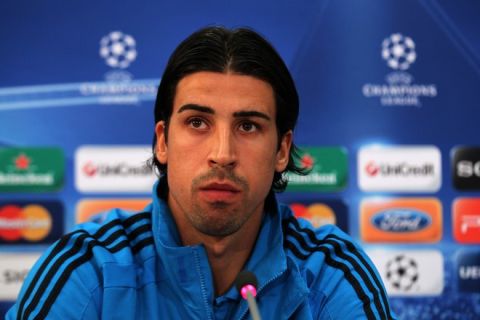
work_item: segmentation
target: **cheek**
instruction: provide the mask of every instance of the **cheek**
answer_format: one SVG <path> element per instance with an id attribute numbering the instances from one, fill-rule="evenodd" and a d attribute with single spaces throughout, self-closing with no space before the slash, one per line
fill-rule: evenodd
<path id="1" fill-rule="evenodd" d="M 201 143 L 199 142 L 194 142 L 190 139 L 183 139 L 178 135 L 175 140 L 169 141 L 168 148 L 167 160 L 168 168 L 171 168 L 175 174 L 184 173 L 188 173 L 193 176 L 195 173 L 194 169 L 199 166 L 201 161 L 204 161 L 205 155 L 204 155 L 206 148 L 202 148 Z"/>
<path id="2" fill-rule="evenodd" d="M 243 159 L 244 159 L 242 167 L 243 167 L 245 171 L 248 171 L 250 176 L 255 180 L 264 180 L 272 178 L 275 170 L 276 160 L 276 152 L 269 152 L 266 150 L 272 150 L 272 149 L 263 145 L 262 147 L 253 149 L 249 149 L 245 150 Z"/>

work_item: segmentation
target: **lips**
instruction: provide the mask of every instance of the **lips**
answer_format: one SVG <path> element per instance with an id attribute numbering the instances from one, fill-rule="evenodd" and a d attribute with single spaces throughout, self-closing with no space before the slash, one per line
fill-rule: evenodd
<path id="1" fill-rule="evenodd" d="M 214 182 L 215 183 L 210 183 L 200 187 L 200 194 L 205 197 L 207 201 L 226 201 L 233 200 L 241 191 L 241 189 L 230 183 L 226 183 Z"/>

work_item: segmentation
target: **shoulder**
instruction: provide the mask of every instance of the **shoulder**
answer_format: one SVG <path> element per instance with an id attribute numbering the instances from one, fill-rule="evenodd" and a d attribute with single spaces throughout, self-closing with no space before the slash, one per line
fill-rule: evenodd
<path id="1" fill-rule="evenodd" d="M 140 262 L 148 256 L 142 251 L 142 255 L 138 255 L 143 249 L 153 244 L 153 240 L 151 220 L 151 212 L 147 211 L 132 214 L 119 209 L 114 209 L 107 213 L 104 221 L 100 223 L 90 222 L 84 223 L 77 226 L 74 231 L 62 237 L 54 246 L 51 256 L 52 259 L 60 255 L 69 256 L 78 255 L 77 264 L 81 265 L 84 261 L 100 267 L 107 263 L 134 264 Z"/>
<path id="2" fill-rule="evenodd" d="M 374 267 L 364 252 L 358 244 L 354 242 L 352 238 L 337 227 L 333 225 L 325 225 L 318 228 L 313 227 L 310 222 L 300 218 L 296 218 L 291 215 L 283 219 L 284 246 L 288 256 L 295 260 L 299 266 L 309 269 L 319 270 L 319 267 L 344 270 L 362 265 L 367 269 Z"/>
<path id="3" fill-rule="evenodd" d="M 327 315 L 324 313 L 342 315 L 338 318 L 345 318 L 388 319 L 394 318 L 391 313 L 387 296 L 382 282 L 374 265 L 361 247 L 348 235 L 335 226 L 331 225 L 326 225 L 315 229 L 307 220 L 295 218 L 291 215 L 284 215 L 283 224 L 284 246 L 288 259 L 292 260 L 297 266 L 311 292 L 311 297 L 320 301 L 313 301 L 310 305 L 322 308 L 317 312 Z"/>
<path id="4" fill-rule="evenodd" d="M 154 251 L 151 224 L 150 212 L 141 212 L 133 215 L 117 209 L 109 212 L 104 222 L 100 223 L 89 222 L 84 224 L 78 225 L 74 231 L 62 237 L 44 253 L 31 270 L 25 281 L 16 304 L 10 312 L 17 313 L 17 319 L 42 319 L 53 314 L 60 314 L 59 318 L 74 314 L 77 319 L 88 307 L 93 295 L 98 293 L 100 287 L 104 285 L 103 272 L 106 265 L 132 265 L 141 264 Z"/>

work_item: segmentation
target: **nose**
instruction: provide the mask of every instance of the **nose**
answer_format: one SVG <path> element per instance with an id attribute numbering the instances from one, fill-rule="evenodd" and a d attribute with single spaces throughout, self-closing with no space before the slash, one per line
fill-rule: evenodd
<path id="1" fill-rule="evenodd" d="M 220 167 L 231 168 L 235 167 L 237 162 L 235 146 L 235 142 L 233 134 L 228 126 L 219 126 L 215 131 L 212 136 L 210 149 L 211 151 L 209 155 L 208 161 L 210 166 L 215 167 L 215 166 Z"/>

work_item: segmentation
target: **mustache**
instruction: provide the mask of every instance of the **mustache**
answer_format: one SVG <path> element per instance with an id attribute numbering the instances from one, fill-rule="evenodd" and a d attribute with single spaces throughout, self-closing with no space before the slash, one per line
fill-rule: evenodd
<path id="1" fill-rule="evenodd" d="M 196 177 L 192 181 L 192 189 L 198 188 L 198 186 L 203 184 L 211 180 L 216 180 L 223 181 L 227 180 L 235 185 L 240 187 L 245 190 L 249 190 L 249 185 L 246 179 L 242 177 L 236 175 L 232 170 L 221 168 L 216 167 L 211 169 L 206 173 Z"/>

